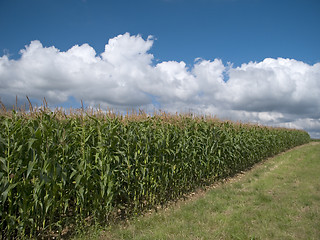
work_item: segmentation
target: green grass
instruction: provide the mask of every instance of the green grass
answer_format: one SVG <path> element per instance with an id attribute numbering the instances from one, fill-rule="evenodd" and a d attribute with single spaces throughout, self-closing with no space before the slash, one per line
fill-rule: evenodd
<path id="1" fill-rule="evenodd" d="M 257 165 L 253 169 L 246 173 L 219 185 L 205 193 L 196 193 L 191 199 L 173 204 L 168 209 L 162 209 L 157 212 L 134 218 L 128 221 L 99 230 L 95 229 L 84 235 L 78 235 L 76 239 L 189 239 L 320 239 L 320 142 L 314 142 L 294 149 L 267 160 L 262 164 Z"/>

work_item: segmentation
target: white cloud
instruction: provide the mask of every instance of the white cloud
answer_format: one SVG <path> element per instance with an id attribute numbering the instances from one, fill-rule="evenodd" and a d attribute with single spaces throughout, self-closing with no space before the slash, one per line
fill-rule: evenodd
<path id="1" fill-rule="evenodd" d="M 230 77 L 225 95 L 225 101 L 229 102 L 231 108 L 236 109 L 250 111 L 276 111 L 285 113 L 308 114 L 314 114 L 316 111 L 319 117 L 319 113 L 320 107 L 318 99 L 320 95 L 320 87 L 318 79 L 320 78 L 320 62 L 312 66 L 305 63 L 291 59 L 281 59 L 283 58 L 273 59 L 268 58 L 263 61 L 258 63 L 254 63 L 244 64 L 240 67 L 232 69 L 229 71 Z M 230 95 L 233 97 L 228 97 Z"/>
<path id="2" fill-rule="evenodd" d="M 79 101 L 82 99 L 87 105 L 116 108 L 120 110 L 128 108 L 143 108 L 152 109 L 159 105 L 164 110 L 173 112 L 190 110 L 199 113 L 216 115 L 221 118 L 226 118 L 234 120 L 252 121 L 264 124 L 303 128 L 307 130 L 314 136 L 320 136 L 320 63 L 310 65 L 297 60 L 280 58 L 276 59 L 267 58 L 261 62 L 250 62 L 235 68 L 230 64 L 224 65 L 220 59 L 208 60 L 196 59 L 194 65 L 188 68 L 186 63 L 173 61 L 161 62 L 155 65 L 150 51 L 154 41 L 150 35 L 145 41 L 140 35 L 134 36 L 127 33 L 109 40 L 102 54 L 97 55 L 94 49 L 87 44 L 77 45 L 64 52 L 54 47 L 43 47 L 40 41 L 33 41 L 20 51 L 21 57 L 16 60 L 10 59 L 6 56 L 0 57 L 0 93 L 1 99 L 7 106 L 13 106 L 16 94 L 19 99 L 24 99 L 26 94 L 33 99 L 41 100 L 44 96 L 50 104 L 57 105 L 62 104 L 72 97 Z M 228 75 L 229 79 L 225 80 L 224 75 Z"/>

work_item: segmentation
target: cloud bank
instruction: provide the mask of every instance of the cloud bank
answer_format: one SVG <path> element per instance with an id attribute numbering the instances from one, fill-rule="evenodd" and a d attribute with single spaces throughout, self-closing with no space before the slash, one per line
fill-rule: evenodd
<path id="1" fill-rule="evenodd" d="M 185 62 L 170 61 L 155 63 L 154 58 L 150 51 L 155 40 L 150 36 L 144 40 L 140 35 L 132 36 L 126 33 L 109 40 L 104 52 L 98 55 L 94 49 L 88 44 L 76 45 L 64 52 L 54 47 L 44 47 L 39 40 L 33 41 L 20 51 L 21 57 L 16 60 L 11 59 L 5 55 L 0 58 L 0 91 L 1 101 L 7 105 L 12 107 L 16 95 L 20 99 L 25 99 L 26 94 L 33 99 L 41 100 L 45 97 L 50 105 L 61 105 L 73 99 L 82 100 L 88 105 L 95 107 L 99 105 L 103 108 L 109 107 L 121 110 L 136 108 L 151 110 L 159 107 L 163 110 L 173 112 L 182 112 L 191 111 L 202 114 L 211 114 L 223 119 L 228 119 L 255 122 L 269 125 L 302 128 L 309 132 L 312 137 L 320 138 L 320 62 L 312 65 L 292 59 L 277 58 L 279 59 L 266 58 L 261 62 L 253 62 L 245 63 L 238 67 L 234 67 L 230 64 L 224 65 L 220 59 L 208 60 L 197 58 L 192 66 L 188 67 Z"/>

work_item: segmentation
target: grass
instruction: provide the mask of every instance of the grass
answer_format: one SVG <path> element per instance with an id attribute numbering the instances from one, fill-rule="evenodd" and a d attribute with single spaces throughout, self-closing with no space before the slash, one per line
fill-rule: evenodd
<path id="1" fill-rule="evenodd" d="M 200 191 L 191 196 L 189 200 L 178 202 L 165 209 L 142 216 L 138 216 L 125 222 L 100 229 L 92 229 L 85 234 L 78 235 L 75 239 L 320 239 L 320 142 L 312 142 L 269 159 L 263 163 L 257 165 L 247 173 L 239 175 L 223 183 L 218 184 L 205 193 Z"/>

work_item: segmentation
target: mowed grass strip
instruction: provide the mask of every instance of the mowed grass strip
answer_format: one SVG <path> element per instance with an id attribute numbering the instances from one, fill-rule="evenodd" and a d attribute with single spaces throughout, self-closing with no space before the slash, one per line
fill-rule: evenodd
<path id="1" fill-rule="evenodd" d="M 294 149 L 267 160 L 263 163 L 256 166 L 248 172 L 219 185 L 205 194 L 201 194 L 189 200 L 180 202 L 160 211 L 144 216 L 137 217 L 124 223 L 112 226 L 102 230 L 95 230 L 88 235 L 81 237 L 88 238 L 107 239 L 320 239 L 320 142 L 313 142 Z"/>

